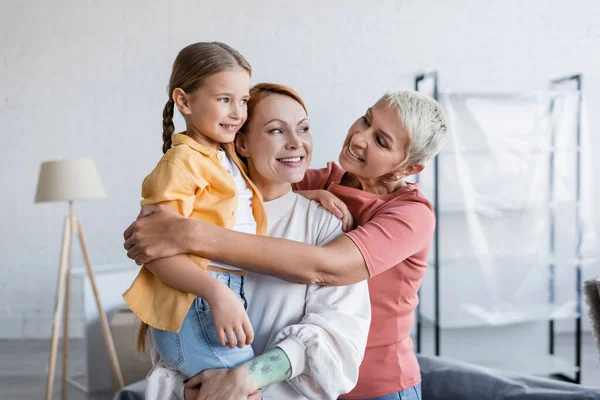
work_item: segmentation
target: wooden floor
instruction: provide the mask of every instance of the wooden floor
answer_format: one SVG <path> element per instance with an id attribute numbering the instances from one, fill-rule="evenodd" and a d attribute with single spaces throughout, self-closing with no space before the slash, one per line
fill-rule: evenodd
<path id="1" fill-rule="evenodd" d="M 45 390 L 46 368 L 48 361 L 48 351 L 49 341 L 35 340 L 25 341 L 0 341 L 0 400 L 26 400 L 43 399 Z M 583 340 L 582 380 L 583 385 L 600 387 L 600 358 L 591 334 L 585 334 Z M 84 355 L 83 341 L 73 339 L 70 343 L 70 361 L 69 370 L 71 375 L 75 375 L 79 372 L 84 371 Z M 69 385 L 68 390 L 68 400 L 112 400 L 112 393 L 104 393 L 89 395 L 83 393 Z M 57 364 L 57 374 L 54 393 L 54 399 L 59 399 L 61 391 L 61 362 L 60 357 Z M 557 336 L 557 347 L 561 346 L 561 337 Z"/>

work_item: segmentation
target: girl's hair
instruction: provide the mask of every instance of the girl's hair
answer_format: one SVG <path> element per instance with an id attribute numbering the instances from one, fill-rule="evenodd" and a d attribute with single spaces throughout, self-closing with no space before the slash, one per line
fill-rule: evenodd
<path id="1" fill-rule="evenodd" d="M 173 117 L 175 105 L 172 96 L 174 89 L 179 88 L 189 94 L 202 87 L 209 76 L 220 72 L 243 69 L 251 76 L 251 67 L 247 60 L 237 51 L 224 43 L 216 42 L 198 42 L 181 49 L 174 62 L 168 88 L 169 99 L 166 104 L 163 111 L 163 153 L 166 153 L 171 146 L 171 137 L 175 129 L 173 122 Z"/>
<path id="2" fill-rule="evenodd" d="M 149 325 L 141 321 L 140 327 L 138 331 L 137 343 L 136 348 L 139 354 L 140 353 L 144 353 L 145 351 L 146 340 L 149 335 Z"/>
<path id="3" fill-rule="evenodd" d="M 247 103 L 247 117 L 246 121 L 239 131 L 238 134 L 246 133 L 250 121 L 254 115 L 255 108 L 263 99 L 271 95 L 276 94 L 286 96 L 298 102 L 307 113 L 308 114 L 306 107 L 302 99 L 298 93 L 292 89 L 284 85 L 269 83 L 258 83 L 251 88 L 249 93 L 250 97 Z M 238 152 L 238 156 L 243 162 L 247 164 L 245 157 Z"/>

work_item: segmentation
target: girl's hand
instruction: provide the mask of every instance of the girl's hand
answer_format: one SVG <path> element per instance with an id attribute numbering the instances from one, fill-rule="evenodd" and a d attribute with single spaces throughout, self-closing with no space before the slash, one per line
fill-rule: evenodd
<path id="1" fill-rule="evenodd" d="M 337 217 L 342 220 L 342 228 L 345 233 L 352 230 L 354 222 L 353 223 L 353 218 L 348 208 L 345 203 L 329 191 L 325 190 L 317 190 L 316 196 L 316 200 L 326 209 Z"/>
<path id="2" fill-rule="evenodd" d="M 254 336 L 253 329 L 243 305 L 234 292 L 224 285 L 219 285 L 215 289 L 214 294 L 210 294 L 206 299 L 209 304 L 213 321 L 219 341 L 222 346 L 228 345 L 231 349 L 235 347 L 237 337 L 237 347 L 241 348 L 252 343 Z"/>
<path id="3" fill-rule="evenodd" d="M 185 400 L 259 400 L 261 395 L 259 390 L 245 368 L 239 366 L 232 369 L 214 369 L 206 370 L 188 380 L 185 384 Z"/>
<path id="4" fill-rule="evenodd" d="M 124 231 L 124 246 L 127 251 L 127 256 L 135 261 L 139 266 L 159 258 L 163 258 L 185 253 L 187 252 L 183 247 L 187 231 L 186 223 L 188 220 L 165 205 L 157 204 L 159 205 L 145 206 L 143 207 L 137 219 Z"/>

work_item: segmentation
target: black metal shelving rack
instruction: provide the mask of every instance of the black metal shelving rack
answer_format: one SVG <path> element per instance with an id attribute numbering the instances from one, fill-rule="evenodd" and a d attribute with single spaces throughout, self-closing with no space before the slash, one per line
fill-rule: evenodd
<path id="1" fill-rule="evenodd" d="M 575 364 L 576 370 L 574 378 L 558 372 L 552 376 L 558 379 L 579 384 L 581 380 L 582 322 L 581 318 L 582 308 L 582 270 L 581 266 L 582 256 L 581 250 L 582 240 L 582 227 L 580 201 L 581 197 L 581 131 L 580 120 L 582 104 L 581 92 L 582 88 L 582 74 L 576 74 L 554 79 L 550 83 L 550 89 L 554 90 L 569 85 L 574 86 L 578 93 L 576 136 L 576 160 L 575 227 L 577 236 L 576 247 L 576 307 L 577 315 L 575 319 Z M 440 297 L 440 222 L 439 198 L 440 194 L 439 181 L 439 155 L 433 161 L 433 202 L 436 220 L 436 228 L 433 239 L 434 271 L 434 314 L 433 318 L 434 336 L 434 354 L 438 357 L 441 353 Z M 439 100 L 439 75 L 437 71 L 429 71 L 429 72 L 416 74 L 414 78 L 414 90 L 420 91 L 422 83 L 428 80 L 432 80 L 432 90 L 430 94 L 434 99 Z M 416 310 L 416 352 L 420 353 L 422 349 L 422 318 L 420 302 Z M 553 255 L 555 248 L 555 210 L 552 206 L 549 211 L 550 227 L 550 251 Z M 551 261 L 549 265 L 550 278 L 549 283 L 549 302 L 553 303 L 555 299 L 555 264 Z M 555 320 L 549 319 L 549 354 L 555 355 Z M 552 196 L 554 185 L 554 151 L 551 151 L 549 160 L 550 166 L 549 191 Z M 553 126 L 552 133 L 552 145 L 554 148 L 555 131 Z M 554 101 L 550 103 L 550 113 L 554 112 Z M 415 180 L 419 181 L 418 175 Z"/>

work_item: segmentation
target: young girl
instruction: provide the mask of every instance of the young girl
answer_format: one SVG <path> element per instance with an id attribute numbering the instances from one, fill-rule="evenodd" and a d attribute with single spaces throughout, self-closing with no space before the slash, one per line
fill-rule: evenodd
<path id="1" fill-rule="evenodd" d="M 142 205 L 165 203 L 186 217 L 243 232 L 263 235 L 266 229 L 266 218 L 260 196 L 256 188 L 248 178 L 236 154 L 232 143 L 237 132 L 247 118 L 246 103 L 249 97 L 251 67 L 241 54 L 225 44 L 214 42 L 193 44 L 181 50 L 174 63 L 169 86 L 169 98 L 163 112 L 163 156 L 153 171 L 145 179 L 142 186 Z M 254 357 L 250 344 L 254 334 L 245 310 L 244 283 L 245 271 L 232 266 L 191 255 L 180 255 L 156 260 L 143 266 L 132 285 L 123 296 L 131 309 L 143 321 L 138 338 L 138 349 L 143 350 L 148 330 L 161 357 L 168 366 L 190 377 L 207 368 L 230 368 Z M 173 114 L 175 105 L 185 118 L 186 132 L 174 135 Z M 207 273 L 199 274 L 186 272 L 185 263 L 191 263 Z"/>

